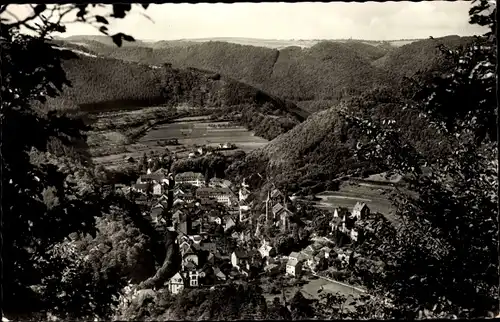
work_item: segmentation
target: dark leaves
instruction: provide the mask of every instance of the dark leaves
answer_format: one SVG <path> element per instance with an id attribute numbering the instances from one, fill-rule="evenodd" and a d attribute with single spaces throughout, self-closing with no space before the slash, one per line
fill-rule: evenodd
<path id="1" fill-rule="evenodd" d="M 42 12 L 46 10 L 46 5 L 44 4 L 38 4 L 40 5 L 36 5 L 34 9 L 32 10 L 34 10 L 34 14 L 37 15 L 41 14 Z"/>
<path id="2" fill-rule="evenodd" d="M 123 18 L 126 16 L 126 12 L 130 11 L 131 9 L 131 4 L 114 4 L 113 7 L 113 12 L 112 17 L 117 18 Z"/>
<path id="3" fill-rule="evenodd" d="M 98 15 L 96 15 L 95 18 L 96 18 L 96 22 L 105 24 L 109 24 L 108 20 L 102 16 Z"/>
<path id="4" fill-rule="evenodd" d="M 107 26 L 101 26 L 99 29 L 100 32 L 106 35 L 108 35 L 108 30 Z"/>
<path id="5" fill-rule="evenodd" d="M 122 33 L 118 33 L 112 36 L 111 37 L 114 43 L 119 47 L 121 47 L 122 43 L 123 40 L 128 41 L 135 41 L 135 39 L 131 36 Z"/>
<path id="6" fill-rule="evenodd" d="M 79 4 L 75 6 L 78 10 L 76 16 L 78 20 L 85 21 L 85 15 L 87 14 L 87 10 L 86 9 L 88 5 L 86 4 Z"/>
<path id="7" fill-rule="evenodd" d="M 122 34 L 120 33 L 118 34 L 112 35 L 111 37 L 114 43 L 119 47 L 121 47 L 122 43 Z"/>
<path id="8" fill-rule="evenodd" d="M 141 4 L 144 9 L 147 9 L 149 5 L 150 4 Z"/>

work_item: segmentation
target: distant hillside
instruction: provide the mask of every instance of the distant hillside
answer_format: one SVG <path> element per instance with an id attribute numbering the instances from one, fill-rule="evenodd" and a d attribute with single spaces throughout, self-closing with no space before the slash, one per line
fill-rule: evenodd
<path id="1" fill-rule="evenodd" d="M 121 48 L 106 45 L 90 38 L 86 43 L 89 49 L 102 55 L 128 61 L 139 62 L 154 65 L 161 65 L 165 63 L 172 63 L 174 67 L 180 68 L 193 67 L 216 72 L 249 84 L 279 97 L 301 103 L 302 108 L 308 110 L 310 105 L 317 100 L 330 101 L 329 107 L 335 104 L 341 98 L 353 93 L 359 93 L 376 85 L 387 85 L 391 83 L 385 71 L 371 65 L 370 63 L 386 54 L 390 50 L 383 46 L 373 46 L 362 42 L 350 41 L 341 42 L 325 41 L 317 43 L 310 48 L 288 47 L 281 50 L 216 41 L 195 43 L 191 42 L 182 46 L 182 41 L 150 43 L 146 46 L 128 46 Z"/>
<path id="2" fill-rule="evenodd" d="M 473 38 L 471 37 L 448 36 L 446 37 L 421 40 L 407 44 L 395 50 L 391 51 L 386 55 L 373 62 L 373 65 L 387 71 L 394 80 L 399 81 L 404 77 L 409 77 L 420 71 L 426 72 L 433 70 L 443 70 L 447 68 L 447 63 L 438 49 L 438 45 L 444 45 L 450 48 L 455 49 L 466 44 L 471 42 Z"/>
<path id="3" fill-rule="evenodd" d="M 385 47 L 396 48 L 409 43 L 420 40 L 421 39 L 412 39 L 390 40 L 385 41 L 375 40 L 347 39 L 265 39 L 238 37 L 212 37 L 210 38 L 198 38 L 171 40 L 151 41 L 143 40 L 139 42 L 141 46 L 145 46 L 155 48 L 191 45 L 197 43 L 211 42 L 211 41 L 253 46 L 280 49 L 293 46 L 304 47 L 311 47 L 318 43 L 325 41 L 342 43 L 349 42 L 355 42 L 362 43 L 376 47 Z M 80 35 L 82 36 L 72 36 L 65 38 L 59 38 L 57 39 L 78 40 L 92 39 L 104 42 L 109 42 L 104 36 Z"/>
<path id="4" fill-rule="evenodd" d="M 262 148 L 253 151 L 247 157 L 245 161 L 234 165 L 229 174 L 243 177 L 255 172 L 275 178 L 277 185 L 286 183 L 290 190 L 294 191 L 323 184 L 331 180 L 348 175 L 364 176 L 388 170 L 374 166 L 369 160 L 362 160 L 355 158 L 354 154 L 357 144 L 369 139 L 360 134 L 354 127 L 350 127 L 343 121 L 336 108 L 331 108 L 313 114 L 305 121 L 286 133 L 278 137 Z M 418 118 L 415 111 L 401 111 L 405 101 L 396 90 L 389 88 L 383 88 L 374 90 L 345 102 L 346 107 L 372 119 L 387 118 L 394 119 L 404 131 L 403 138 L 414 143 L 421 153 L 436 157 L 446 148 L 445 143 L 440 141 L 438 134 L 426 127 L 423 120 Z"/>
<path id="5" fill-rule="evenodd" d="M 257 113 L 272 111 L 268 118 L 273 120 L 281 130 L 273 131 L 279 134 L 283 132 L 278 121 L 282 118 L 294 125 L 308 116 L 291 103 L 276 98 L 248 85 L 223 77 L 218 74 L 192 69 L 176 69 L 168 67 L 157 67 L 109 58 L 96 57 L 87 52 L 80 52 L 77 58 L 64 61 L 63 66 L 73 87 L 66 89 L 61 97 L 49 100 L 48 104 L 55 108 L 64 109 L 79 107 L 82 111 L 91 112 L 98 112 L 136 108 L 158 105 L 173 106 L 184 104 L 195 107 L 199 107 L 231 110 L 231 106 L 236 106 L 240 114 L 247 108 Z"/>

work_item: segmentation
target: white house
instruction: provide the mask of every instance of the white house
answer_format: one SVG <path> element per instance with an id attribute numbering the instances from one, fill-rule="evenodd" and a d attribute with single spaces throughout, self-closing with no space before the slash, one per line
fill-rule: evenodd
<path id="1" fill-rule="evenodd" d="M 289 257 L 289 259 L 286 265 L 286 275 L 295 276 L 296 276 L 301 273 L 302 268 L 302 264 L 297 258 L 293 257 L 291 257 L 292 255 L 292 253 Z"/>
<path id="2" fill-rule="evenodd" d="M 201 173 L 189 172 L 183 172 L 185 173 L 180 173 L 176 174 L 175 178 L 175 182 L 178 183 L 190 184 L 195 186 L 200 187 L 204 185 L 204 177 Z"/>
<path id="3" fill-rule="evenodd" d="M 162 195 L 164 191 L 164 186 L 160 183 L 155 183 L 153 186 L 153 195 Z"/>
<path id="4" fill-rule="evenodd" d="M 370 214 L 370 210 L 366 204 L 365 203 L 357 202 L 353 208 L 353 209 L 352 213 L 354 217 L 359 220 L 364 218 L 368 215 Z"/>
<path id="5" fill-rule="evenodd" d="M 190 271 L 189 274 L 189 286 L 192 287 L 197 287 L 199 286 L 199 282 L 200 272 L 196 271 Z"/>
<path id="6" fill-rule="evenodd" d="M 269 245 L 269 243 L 264 240 L 261 246 L 258 250 L 262 257 L 263 258 L 264 258 L 275 255 L 275 251 L 273 247 Z"/>
<path id="7" fill-rule="evenodd" d="M 358 232 L 354 229 L 352 229 L 350 233 L 350 239 L 353 241 L 357 241 L 358 239 Z"/>
<path id="8" fill-rule="evenodd" d="M 167 283 L 167 287 L 169 291 L 173 294 L 177 294 L 181 292 L 184 288 L 184 279 L 178 271 Z"/>

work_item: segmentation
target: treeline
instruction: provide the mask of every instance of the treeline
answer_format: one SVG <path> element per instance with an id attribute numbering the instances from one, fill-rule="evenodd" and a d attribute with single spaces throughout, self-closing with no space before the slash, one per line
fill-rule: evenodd
<path id="1" fill-rule="evenodd" d="M 375 86 L 392 86 L 398 84 L 404 76 L 411 76 L 422 69 L 426 71 L 444 67 L 446 63 L 436 49 L 436 45 L 443 44 L 455 48 L 470 41 L 470 38 L 462 38 L 455 35 L 441 38 L 420 40 L 398 48 L 389 45 L 375 46 L 356 40 L 341 42 L 323 41 L 309 48 L 289 47 L 280 50 L 268 48 L 214 41 L 202 43 L 187 43 L 180 46 L 157 46 L 153 48 L 144 46 L 139 43 L 121 48 L 116 48 L 94 40 L 85 41 L 94 51 L 107 56 L 123 60 L 156 65 L 170 63 L 175 67 L 192 67 L 228 76 L 262 89 L 279 97 L 301 103 L 301 107 L 307 110 L 317 110 L 326 106 L 313 106 L 315 101 L 331 101 L 332 105 L 338 103 L 341 99 L 356 95 Z"/>
<path id="2" fill-rule="evenodd" d="M 363 158 L 358 155 L 359 147 L 370 140 L 369 136 L 363 135 L 359 129 L 346 123 L 337 109 L 333 108 L 313 114 L 305 121 L 259 150 L 254 151 L 247 156 L 245 162 L 236 163 L 228 170 L 228 174 L 234 176 L 247 176 L 257 169 L 266 173 L 273 178 L 276 185 L 288 187 L 289 191 L 299 192 L 307 194 L 337 187 L 339 178 L 353 175 L 362 177 L 389 170 L 373 163 L 369 158 Z M 410 101 L 396 90 L 385 88 L 378 88 L 361 95 L 344 101 L 344 107 L 357 112 L 360 117 L 373 120 L 390 119 L 396 123 L 403 133 L 402 137 L 416 147 L 418 152 L 430 159 L 436 160 L 449 152 L 450 146 L 437 131 L 431 129 L 425 124 L 425 120 L 418 117 L 418 111 L 402 108 Z"/>
<path id="3" fill-rule="evenodd" d="M 382 58 L 374 62 L 374 65 L 384 69 L 398 83 L 402 81 L 404 77 L 412 77 L 418 72 L 427 72 L 438 71 L 443 72 L 449 70 L 453 63 L 449 60 L 439 51 L 438 46 L 443 45 L 451 49 L 456 49 L 471 43 L 474 37 L 447 36 L 447 37 L 427 39 L 411 43 L 392 51 Z"/>
<path id="4" fill-rule="evenodd" d="M 244 151 L 239 151 L 231 156 L 226 156 L 216 153 L 212 155 L 193 159 L 183 159 L 173 162 L 171 168 L 171 172 L 175 174 L 185 172 L 199 172 L 204 174 L 206 182 L 213 177 L 224 178 L 226 169 L 233 163 L 244 159 L 245 155 Z"/>
<path id="5" fill-rule="evenodd" d="M 131 46 L 120 48 L 105 45 L 101 43 L 88 42 L 93 50 L 107 56 L 123 60 L 155 65 L 170 63 L 175 67 L 192 67 L 215 72 L 262 89 L 279 97 L 295 101 L 326 100 L 332 100 L 337 101 L 346 96 L 357 93 L 374 85 L 385 84 L 389 81 L 384 72 L 370 65 L 370 62 L 384 55 L 387 50 L 362 43 L 351 42 L 347 43 L 327 42 L 321 42 L 310 48 L 288 47 L 281 50 L 213 41 L 209 42 L 191 44 L 184 46 L 172 46 L 153 49 L 140 46 Z"/>
<path id="6" fill-rule="evenodd" d="M 193 107 L 204 108 L 222 108 L 226 111 L 234 111 L 241 112 L 240 108 L 251 108 L 253 114 L 266 104 L 266 109 L 260 113 L 278 113 L 296 122 L 304 119 L 307 115 L 292 103 L 280 100 L 248 85 L 231 80 L 224 79 L 214 73 L 201 71 L 193 68 L 182 70 L 172 68 L 167 65 L 159 68 L 152 68 L 148 66 L 109 58 L 96 58 L 84 56 L 64 61 L 64 68 L 73 86 L 66 89 L 63 95 L 54 99 L 50 99 L 48 103 L 52 109 L 74 109 L 78 106 L 86 112 L 99 112 L 138 108 L 157 105 L 176 106 L 180 104 L 187 104 Z M 264 133 L 269 132 L 266 138 L 273 138 L 287 127 L 277 123 L 268 122 L 265 128 L 274 127 L 278 129 L 267 129 L 260 131 Z"/>

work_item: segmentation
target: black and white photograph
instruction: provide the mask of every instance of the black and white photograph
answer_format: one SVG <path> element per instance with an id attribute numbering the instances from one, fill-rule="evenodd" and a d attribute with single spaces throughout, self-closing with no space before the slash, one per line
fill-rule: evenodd
<path id="1" fill-rule="evenodd" d="M 500 318 L 497 56 L 497 12 L 495 0 L 464 1 L 160 3 L 0 3 L 0 171 L 2 322 L 31 321 L 370 320 L 485 319 Z"/>

